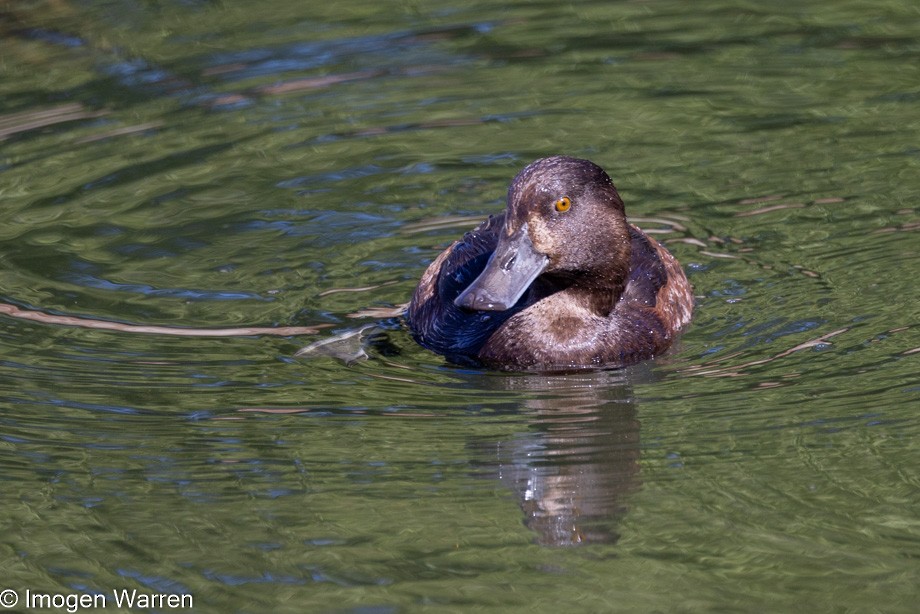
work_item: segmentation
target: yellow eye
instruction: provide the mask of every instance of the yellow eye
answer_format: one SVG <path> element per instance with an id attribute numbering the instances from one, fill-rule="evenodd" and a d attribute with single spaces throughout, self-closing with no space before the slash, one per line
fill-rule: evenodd
<path id="1" fill-rule="evenodd" d="M 561 212 L 565 212 L 569 210 L 571 206 L 571 201 L 569 197 L 562 197 L 555 202 L 554 207 L 556 211 Z"/>

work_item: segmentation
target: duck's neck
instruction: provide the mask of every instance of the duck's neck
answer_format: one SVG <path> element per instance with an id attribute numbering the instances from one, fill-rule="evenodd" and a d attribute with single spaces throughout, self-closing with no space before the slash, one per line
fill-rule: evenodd
<path id="1" fill-rule="evenodd" d="M 547 296 L 559 293 L 570 298 L 573 304 L 578 305 L 600 317 L 606 317 L 610 314 L 623 293 L 625 286 L 625 279 L 616 279 L 603 276 L 555 277 L 545 276 L 540 278 L 540 295 Z"/>

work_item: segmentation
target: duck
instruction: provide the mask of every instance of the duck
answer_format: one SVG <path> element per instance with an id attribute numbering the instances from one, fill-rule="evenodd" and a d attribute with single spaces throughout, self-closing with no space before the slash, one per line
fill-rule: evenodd
<path id="1" fill-rule="evenodd" d="M 420 345 L 458 365 L 506 371 L 549 372 L 622 368 L 663 354 L 691 321 L 694 300 L 691 285 L 677 260 L 663 245 L 627 221 L 624 203 L 608 174 L 592 161 L 557 154 L 531 162 L 510 182 L 505 211 L 491 216 L 448 247 L 425 269 L 408 305 L 405 318 L 412 337 Z"/>

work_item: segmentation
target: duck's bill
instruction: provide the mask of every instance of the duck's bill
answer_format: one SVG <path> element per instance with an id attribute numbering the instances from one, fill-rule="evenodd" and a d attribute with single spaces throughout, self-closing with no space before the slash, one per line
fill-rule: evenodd
<path id="1" fill-rule="evenodd" d="M 534 281 L 546 267 L 549 261 L 546 256 L 536 251 L 524 224 L 510 237 L 502 236 L 484 269 L 480 274 L 454 301 L 457 306 L 467 309 L 485 311 L 503 311 L 513 307 Z"/>

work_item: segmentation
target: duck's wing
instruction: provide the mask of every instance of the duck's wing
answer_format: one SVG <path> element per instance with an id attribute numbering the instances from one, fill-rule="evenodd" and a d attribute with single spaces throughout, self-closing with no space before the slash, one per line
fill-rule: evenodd
<path id="1" fill-rule="evenodd" d="M 406 318 L 413 336 L 420 345 L 456 361 L 465 362 L 475 362 L 478 351 L 499 326 L 518 311 L 514 309 L 503 312 L 472 311 L 455 306 L 454 300 L 479 276 L 496 246 L 505 217 L 503 213 L 489 218 L 474 230 L 466 233 L 462 239 L 453 243 L 432 262 L 424 273 L 409 305 Z"/>
<path id="2" fill-rule="evenodd" d="M 660 243 L 631 224 L 630 228 L 631 244 L 631 266 L 630 275 L 620 303 L 645 306 L 654 309 L 668 336 L 680 330 L 690 321 L 693 305 L 693 296 L 691 287 L 679 263 Z"/>

